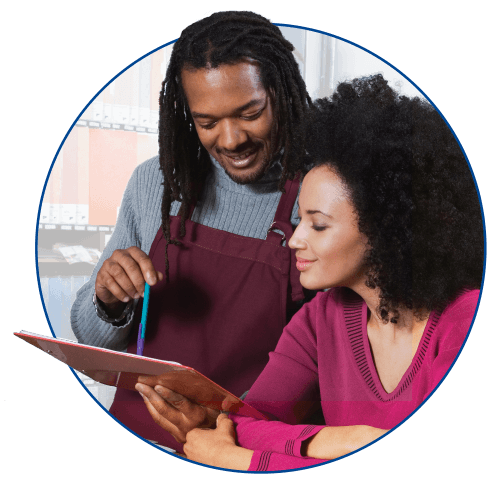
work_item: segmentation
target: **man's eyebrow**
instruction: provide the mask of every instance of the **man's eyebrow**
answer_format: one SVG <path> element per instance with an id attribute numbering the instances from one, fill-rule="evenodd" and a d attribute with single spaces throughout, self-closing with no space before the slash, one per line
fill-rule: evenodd
<path id="1" fill-rule="evenodd" d="M 257 99 L 253 99 L 247 103 L 235 109 L 234 113 L 239 113 L 251 108 L 257 105 L 259 105 L 263 103 L 267 100 L 267 97 Z M 200 118 L 213 119 L 214 117 L 213 115 L 195 112 L 191 112 L 192 117 L 195 118 Z"/>
<path id="2" fill-rule="evenodd" d="M 330 218 L 332 218 L 333 217 L 329 215 L 324 212 L 323 212 L 319 210 L 308 210 L 307 209 L 306 214 L 311 215 L 318 214 L 318 213 Z"/>

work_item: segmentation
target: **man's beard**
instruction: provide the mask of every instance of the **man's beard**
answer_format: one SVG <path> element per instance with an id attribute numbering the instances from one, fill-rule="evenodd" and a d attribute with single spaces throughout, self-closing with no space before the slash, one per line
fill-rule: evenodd
<path id="1" fill-rule="evenodd" d="M 264 162 L 250 174 L 243 176 L 234 175 L 223 165 L 219 161 L 219 163 L 224 170 L 227 176 L 236 183 L 242 185 L 250 184 L 255 183 L 261 179 L 266 173 L 276 159 L 279 153 L 275 153 L 271 155 L 266 154 L 264 157 Z"/>
<path id="2" fill-rule="evenodd" d="M 228 170 L 223 167 L 226 174 L 236 183 L 242 185 L 251 184 L 256 182 L 261 179 L 270 167 L 271 160 L 269 159 L 266 163 L 254 171 L 252 174 L 246 175 L 242 177 L 231 174 Z"/>

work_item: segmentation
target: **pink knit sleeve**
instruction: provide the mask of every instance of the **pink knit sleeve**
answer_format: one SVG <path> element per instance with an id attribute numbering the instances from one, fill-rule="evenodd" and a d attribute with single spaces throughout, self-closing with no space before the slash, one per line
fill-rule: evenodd
<path id="1" fill-rule="evenodd" d="M 432 364 L 432 388 L 433 390 L 446 374 L 455 360 L 463 345 L 472 322 L 476 309 L 479 297 L 479 290 L 473 290 L 463 294 L 446 308 L 442 315 L 440 322 L 441 328 L 447 332 L 439 346 L 438 353 Z"/>
<path id="2" fill-rule="evenodd" d="M 321 430 L 324 426 L 308 425 L 291 425 L 278 421 L 263 421 L 247 417 L 230 415 L 230 417 L 236 425 L 237 441 L 239 445 L 248 449 L 266 451 L 279 453 L 300 458 L 302 442 L 313 436 Z"/>
<path id="3" fill-rule="evenodd" d="M 296 469 L 315 465 L 327 462 L 329 460 L 325 460 L 310 458 L 299 458 L 282 454 L 265 451 L 254 451 L 250 466 L 248 471 L 254 471 L 258 472 L 269 471 L 280 471 L 292 469 Z"/>

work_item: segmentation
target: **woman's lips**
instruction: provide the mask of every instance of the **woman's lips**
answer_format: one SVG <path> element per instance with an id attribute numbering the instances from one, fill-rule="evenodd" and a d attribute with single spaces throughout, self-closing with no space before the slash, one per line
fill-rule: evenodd
<path id="1" fill-rule="evenodd" d="M 313 261 L 304 259 L 297 257 L 296 260 L 297 260 L 296 265 L 297 269 L 302 272 L 303 272 L 310 268 L 310 267 L 313 263 Z"/>

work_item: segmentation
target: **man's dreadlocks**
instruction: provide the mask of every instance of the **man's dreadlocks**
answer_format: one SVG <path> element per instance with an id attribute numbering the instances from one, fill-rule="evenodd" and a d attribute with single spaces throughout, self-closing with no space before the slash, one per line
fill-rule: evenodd
<path id="1" fill-rule="evenodd" d="M 293 54 L 293 45 L 285 39 L 278 28 L 261 16 L 251 12 L 230 11 L 216 13 L 187 27 L 174 45 L 167 73 L 160 92 L 159 145 L 160 168 L 163 174 L 162 229 L 166 242 L 165 260 L 167 281 L 169 267 L 167 250 L 170 243 L 179 244 L 170 236 L 170 208 L 173 201 L 181 202 L 179 214 L 181 218 L 181 236 L 185 235 L 185 224 L 190 208 L 210 168 L 209 154 L 200 143 L 181 83 L 181 70 L 186 67 L 190 69 L 215 68 L 222 64 L 232 64 L 247 60 L 258 63 L 261 80 L 265 89 L 272 96 L 273 112 L 276 122 L 271 137 L 271 148 L 276 139 L 281 143 L 276 151 L 281 152 L 282 173 L 278 188 L 283 192 L 285 182 L 301 173 L 304 163 L 305 130 L 304 125 L 306 113 L 312 104 Z M 279 123 L 279 137 L 275 134 Z"/>

